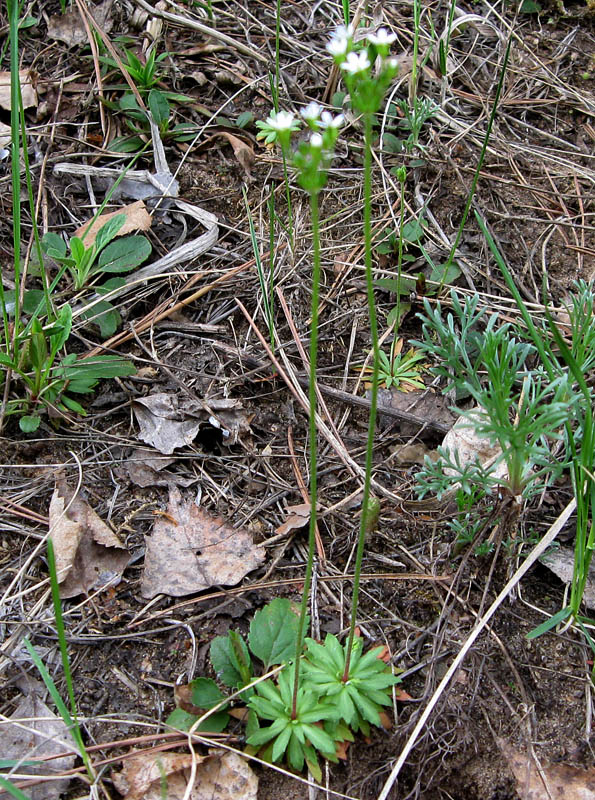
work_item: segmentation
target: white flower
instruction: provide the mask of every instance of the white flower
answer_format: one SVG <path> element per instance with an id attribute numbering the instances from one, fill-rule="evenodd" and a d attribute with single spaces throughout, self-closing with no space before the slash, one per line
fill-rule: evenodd
<path id="1" fill-rule="evenodd" d="M 370 63 L 367 51 L 363 50 L 358 53 L 350 52 L 344 62 L 340 64 L 341 69 L 354 74 L 365 71 L 370 68 Z"/>
<path id="2" fill-rule="evenodd" d="M 386 28 L 379 28 L 376 33 L 369 33 L 367 38 L 370 43 L 376 46 L 390 46 L 397 38 L 396 34 L 389 33 Z"/>
<path id="3" fill-rule="evenodd" d="M 318 149 L 322 148 L 323 141 L 322 136 L 318 133 L 313 133 L 310 138 L 310 143 L 311 147 Z"/>
<path id="4" fill-rule="evenodd" d="M 320 105 L 314 101 L 311 101 L 306 107 L 301 109 L 300 113 L 303 118 L 307 121 L 315 121 L 319 119 L 321 114 L 322 109 Z"/>
<path id="5" fill-rule="evenodd" d="M 294 128 L 294 113 L 281 110 L 277 112 L 272 112 L 265 122 L 272 129 L 278 131 L 292 131 Z"/>
<path id="6" fill-rule="evenodd" d="M 323 111 L 320 118 L 321 123 L 322 127 L 327 128 L 339 128 L 343 124 L 344 118 L 343 114 L 339 114 L 334 117 L 332 115 L 329 111 Z"/>
<path id="7" fill-rule="evenodd" d="M 345 55 L 350 44 L 353 33 L 352 26 L 339 26 L 333 34 L 326 48 L 329 53 L 334 57 Z"/>

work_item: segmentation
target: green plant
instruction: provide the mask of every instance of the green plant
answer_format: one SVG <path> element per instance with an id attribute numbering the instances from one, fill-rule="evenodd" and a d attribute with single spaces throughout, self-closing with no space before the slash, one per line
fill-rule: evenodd
<path id="1" fill-rule="evenodd" d="M 70 704 L 70 710 L 63 700 L 53 679 L 38 653 L 27 636 L 24 640 L 24 644 L 46 687 L 66 728 L 73 740 L 85 767 L 89 779 L 92 784 L 96 781 L 96 774 L 86 747 L 84 743 L 82 733 L 78 719 L 77 707 L 63 618 L 53 545 L 52 541 L 48 538 L 47 545 L 48 566 L 55 624 L 65 680 Z M 0 775 L 0 786 L 18 800 L 29 800 L 22 792 L 4 777 Z M 0 763 L 0 768 L 12 767 L 11 763 Z M 18 766 L 37 763 L 23 760 Z"/>
<path id="2" fill-rule="evenodd" d="M 72 312 L 70 306 L 64 305 L 60 311 L 54 323 L 44 328 L 37 318 L 33 318 L 26 334 L 21 337 L 19 353 L 12 357 L 0 351 L 0 367 L 19 377 L 26 391 L 26 397 L 7 400 L 5 411 L 6 415 L 19 414 L 19 426 L 23 432 L 33 432 L 40 426 L 42 409 L 50 410 L 54 416 L 65 416 L 70 410 L 82 415 L 86 413 L 82 406 L 69 395 L 90 393 L 101 379 L 134 375 L 135 369 L 131 362 L 116 356 L 97 356 L 91 359 L 81 359 L 76 354 L 58 355 L 69 338 L 72 325 Z"/>
<path id="3" fill-rule="evenodd" d="M 306 658 L 304 662 L 304 680 L 335 707 L 338 719 L 355 732 L 360 731 L 369 736 L 369 724 L 380 727 L 382 723 L 380 715 L 384 706 L 389 706 L 392 702 L 390 691 L 400 680 L 387 667 L 381 657 L 384 650 L 382 646 L 363 653 L 363 644 L 361 639 L 355 638 L 349 661 L 347 647 L 341 644 L 333 634 L 327 634 L 324 643 L 320 644 L 311 639 L 306 639 Z"/>
<path id="4" fill-rule="evenodd" d="M 271 349 L 274 353 L 275 347 L 274 304 L 274 241 L 269 240 L 270 247 L 269 258 L 269 270 L 268 277 L 265 273 L 255 230 L 252 214 L 245 189 L 243 187 L 243 196 L 248 218 L 250 236 L 260 287 L 264 313 L 269 333 L 269 338 Z M 272 237 L 274 233 L 274 195 L 271 191 L 271 199 L 269 203 L 269 229 Z"/>
<path id="5" fill-rule="evenodd" d="M 135 269 L 147 259 L 152 249 L 150 242 L 143 235 L 135 235 L 116 238 L 126 219 L 125 214 L 117 214 L 100 228 L 92 245 L 87 247 L 84 242 L 84 237 L 71 237 L 68 244 L 57 234 L 52 232 L 46 233 L 42 240 L 42 248 L 45 253 L 71 274 L 74 291 L 79 291 L 89 284 L 100 274 L 125 273 Z"/>
<path id="6" fill-rule="evenodd" d="M 565 339 L 551 312 L 546 310 L 547 326 L 553 345 L 545 330 L 539 330 L 532 320 L 509 270 L 493 239 L 480 216 L 476 212 L 476 218 L 499 268 L 516 303 L 526 328 L 538 354 L 541 366 L 552 382 L 560 375 L 567 377 L 566 400 L 569 412 L 564 425 L 564 441 L 570 469 L 577 511 L 577 517 L 573 573 L 570 603 L 529 634 L 531 638 L 540 635 L 564 620 L 575 620 L 595 653 L 595 646 L 584 625 L 588 620 L 579 614 L 595 543 L 595 523 L 592 515 L 595 505 L 595 426 L 593 422 L 593 393 L 585 378 L 585 372 L 593 365 L 593 354 L 590 346 L 595 339 L 595 319 L 591 314 L 595 301 L 593 283 L 577 282 L 572 296 L 565 309 L 570 329 L 570 345 Z M 543 297 L 547 297 L 545 285 Z"/>
<path id="7" fill-rule="evenodd" d="M 463 465 L 449 452 L 439 448 L 440 459 L 434 463 L 428 458 L 418 478 L 420 496 L 431 491 L 441 496 L 458 482 L 467 491 L 476 483 L 488 490 L 504 485 L 512 497 L 529 497 L 540 491 L 562 472 L 563 465 L 552 458 L 549 441 L 561 438 L 563 426 L 569 415 L 568 382 L 566 375 L 551 378 L 541 370 L 532 370 L 528 364 L 529 357 L 535 355 L 535 348 L 523 339 L 510 323 L 499 325 L 498 314 L 491 315 L 483 326 L 485 311 L 478 308 L 478 295 L 466 298 L 462 305 L 454 289 L 451 293 L 453 313 L 449 313 L 444 322 L 440 302 L 434 308 L 425 300 L 425 315 L 421 315 L 423 340 L 415 343 L 423 353 L 435 357 L 436 363 L 429 371 L 447 380 L 444 393 L 454 388 L 458 397 L 472 397 L 478 407 L 469 412 L 459 412 L 479 436 L 500 447 L 501 455 L 487 466 L 474 461 Z M 497 469 L 503 461 L 506 466 L 506 477 L 498 476 Z"/>
<path id="8" fill-rule="evenodd" d="M 247 746 L 257 749 L 266 760 L 280 761 L 286 754 L 289 766 L 301 771 L 305 761 L 314 777 L 322 779 L 316 753 L 336 762 L 336 742 L 353 741 L 353 732 L 369 733 L 369 724 L 380 726 L 382 708 L 391 703 L 390 689 L 399 680 L 379 657 L 384 648 L 375 648 L 362 656 L 362 641 L 356 638 L 348 679 L 343 681 L 346 651 L 334 636 L 328 634 L 323 645 L 306 638 L 306 652 L 302 644 L 298 661 L 293 660 L 300 637 L 300 620 L 287 599 L 277 598 L 257 612 L 251 622 L 247 645 L 240 633 L 233 631 L 212 640 L 209 658 L 218 679 L 226 686 L 235 691 L 233 696 L 247 703 Z M 167 724 L 188 731 L 200 718 L 198 709 L 218 709 L 200 723 L 199 731 L 222 731 L 227 723 L 226 700 L 213 680 L 197 677 L 188 687 L 188 695 L 197 713 L 178 708 L 168 717 Z M 271 668 L 281 666 L 276 678 L 257 681 L 255 674 L 268 675 Z M 295 664 L 299 663 L 297 700 L 294 696 L 296 674 Z"/>
<path id="9" fill-rule="evenodd" d="M 130 375 L 135 371 L 132 363 L 116 356 L 100 356 L 93 359 L 81 359 L 75 354 L 64 354 L 64 348 L 72 329 L 72 309 L 65 303 L 56 313 L 53 292 L 60 277 L 50 284 L 46 273 L 37 225 L 32 226 L 39 264 L 42 289 L 26 290 L 26 276 L 21 269 L 21 234 L 20 159 L 22 153 L 31 217 L 36 220 L 27 147 L 20 144 L 26 142 L 26 132 L 20 90 L 18 67 L 18 4 L 10 2 L 11 90 L 11 105 L 13 210 L 14 284 L 17 289 L 5 292 L 0 280 L 0 304 L 3 326 L 0 342 L 0 364 L 4 395 L 1 417 L 17 414 L 22 432 L 33 432 L 39 427 L 42 411 L 47 410 L 55 418 L 66 415 L 70 410 L 84 415 L 84 409 L 71 395 L 90 393 L 101 378 Z M 16 386 L 16 392 L 10 392 L 13 382 Z"/>
<path id="10" fill-rule="evenodd" d="M 157 84 L 161 78 L 158 69 L 160 63 L 170 55 L 167 51 L 157 56 L 155 47 L 152 47 L 144 63 L 139 58 L 132 50 L 125 49 L 124 54 L 126 60 L 121 62 L 124 68 L 136 86 L 142 97 L 146 96 Z M 120 66 L 112 56 L 104 54 L 99 57 L 102 64 L 111 69 L 120 70 Z M 119 90 L 127 89 L 127 85 L 119 85 L 112 88 Z"/>
<path id="11" fill-rule="evenodd" d="M 402 354 L 403 339 L 395 339 L 395 348 L 391 347 L 389 356 L 381 349 L 379 353 L 379 370 L 378 375 L 379 383 L 383 383 L 386 389 L 393 387 L 402 391 L 409 391 L 426 388 L 421 378 L 419 368 L 413 365 L 425 358 L 423 353 L 416 352 L 414 348 L 409 349 L 406 354 Z M 365 366 L 365 372 L 372 372 L 373 367 Z"/>

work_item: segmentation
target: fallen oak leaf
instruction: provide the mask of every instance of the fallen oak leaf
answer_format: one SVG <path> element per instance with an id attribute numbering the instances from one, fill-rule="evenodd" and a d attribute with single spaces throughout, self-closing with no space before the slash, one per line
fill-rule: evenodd
<path id="1" fill-rule="evenodd" d="M 551 797 L 557 800 L 592 800 L 595 796 L 595 768 L 584 769 L 562 763 L 541 762 L 539 766 L 531 754 L 524 754 L 499 737 L 497 743 L 506 760 L 509 767 L 515 778 L 518 796 L 523 800 L 540 800 Z"/>
<path id="2" fill-rule="evenodd" d="M 293 530 L 301 528 L 308 524 L 311 511 L 311 503 L 304 503 L 298 505 L 288 506 L 285 510 L 289 515 L 283 523 L 275 529 L 275 534 L 280 536 L 288 533 Z"/>

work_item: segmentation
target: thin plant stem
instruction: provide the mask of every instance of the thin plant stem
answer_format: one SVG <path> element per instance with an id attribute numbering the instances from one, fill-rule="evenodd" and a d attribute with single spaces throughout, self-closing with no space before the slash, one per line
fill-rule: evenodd
<path id="1" fill-rule="evenodd" d="M 410 106 L 412 110 L 415 108 L 415 103 L 417 95 L 418 67 L 419 40 L 420 22 L 420 0 L 414 0 L 413 5 L 414 33 L 412 64 L 409 97 Z"/>
<path id="2" fill-rule="evenodd" d="M 309 438 L 310 494 L 311 508 L 309 524 L 308 554 L 304 582 L 296 644 L 294 688 L 292 702 L 292 720 L 297 716 L 297 698 L 299 683 L 300 661 L 303 645 L 305 624 L 311 584 L 316 537 L 317 481 L 317 438 L 316 415 L 316 379 L 318 336 L 318 317 L 320 274 L 320 242 L 318 192 L 311 192 L 310 197 L 311 220 L 313 241 L 313 262 L 310 342 L 309 407 Z"/>
<path id="3" fill-rule="evenodd" d="M 286 198 L 288 214 L 288 233 L 291 251 L 294 252 L 294 239 L 293 218 L 291 196 L 288 167 L 287 156 L 284 148 L 282 151 L 283 167 L 284 179 L 286 194 Z"/>
<path id="4" fill-rule="evenodd" d="M 500 96 L 502 90 L 511 48 L 512 40 L 512 34 L 508 41 L 501 69 L 493 103 L 477 166 L 472 181 L 467 200 L 455 239 L 444 267 L 437 293 L 439 295 L 443 287 L 450 268 L 453 262 L 455 254 L 461 239 L 475 193 L 481 170 L 484 161 L 491 132 L 497 109 Z"/>
<path id="5" fill-rule="evenodd" d="M 403 235 L 404 213 L 404 199 L 405 183 L 402 179 L 400 182 L 400 208 L 399 227 L 398 250 L 397 277 L 397 292 L 396 307 L 395 332 L 391 349 L 391 369 L 394 360 L 397 335 L 399 331 L 401 304 L 401 281 L 402 271 L 403 249 Z"/>
<path id="6" fill-rule="evenodd" d="M 275 41 L 275 89 L 273 93 L 273 102 L 275 111 L 279 112 L 280 70 L 280 28 L 281 6 L 281 0 L 277 0 L 276 7 L 276 27 L 275 32 L 276 36 Z"/>
<path id="7" fill-rule="evenodd" d="M 64 625 L 62 613 L 59 587 L 52 539 L 48 539 L 47 543 L 48 553 L 48 564 L 55 622 L 65 679 L 70 702 L 72 718 L 74 724 L 72 734 L 78 747 L 80 754 L 90 779 L 94 781 L 96 777 L 88 754 L 84 745 L 78 719 L 76 701 L 69 659 Z"/>
<path id="8" fill-rule="evenodd" d="M 275 200 L 273 187 L 271 188 L 268 205 L 269 211 L 269 291 L 268 304 L 269 326 L 270 339 L 271 349 L 274 354 L 275 348 L 274 321 L 274 300 L 275 278 L 274 274 L 275 264 Z"/>
<path id="9" fill-rule="evenodd" d="M 342 4 L 343 16 L 345 26 L 349 26 L 350 16 L 350 0 L 342 0 Z"/>
<path id="10" fill-rule="evenodd" d="M 373 452 L 376 424 L 379 369 L 379 356 L 380 352 L 374 291 L 372 263 L 371 196 L 371 162 L 373 113 L 365 113 L 364 118 L 365 133 L 364 146 L 364 230 L 365 252 L 365 271 L 373 357 L 373 363 L 370 406 L 361 519 L 355 563 L 350 625 L 346 651 L 345 667 L 343 681 L 348 681 L 350 662 L 355 632 L 356 616 L 358 604 L 361 569 L 369 516 L 371 474 L 373 463 Z"/>

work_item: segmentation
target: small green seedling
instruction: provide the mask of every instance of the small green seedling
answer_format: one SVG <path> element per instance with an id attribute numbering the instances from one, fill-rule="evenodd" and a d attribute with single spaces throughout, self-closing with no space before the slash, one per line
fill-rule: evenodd
<path id="1" fill-rule="evenodd" d="M 32 319 L 17 358 L 0 351 L 0 366 L 19 376 L 26 389 L 26 398 L 11 399 L 7 402 L 6 413 L 20 415 L 19 424 L 23 432 L 34 432 L 40 426 L 42 409 L 53 410 L 54 417 L 73 412 L 83 415 L 87 412 L 70 394 L 89 394 L 101 379 L 134 375 L 135 369 L 131 362 L 116 356 L 107 355 L 81 360 L 75 353 L 59 357 L 59 352 L 69 338 L 72 326 L 72 309 L 66 304 L 60 311 L 54 323 L 44 328 L 37 318 Z"/>
<path id="2" fill-rule="evenodd" d="M 418 366 L 413 366 L 425 358 L 424 354 L 412 348 L 402 355 L 403 339 L 398 339 L 388 356 L 382 349 L 379 353 L 379 369 L 378 376 L 380 384 L 384 385 L 386 389 L 394 388 L 406 392 L 425 388 Z M 371 373 L 373 368 L 367 364 L 363 372 Z"/>
<path id="3" fill-rule="evenodd" d="M 67 247 L 65 241 L 57 234 L 52 232 L 46 233 L 41 242 L 43 251 L 61 267 L 63 272 L 68 271 L 72 277 L 74 290 L 79 291 L 88 285 L 93 285 L 99 275 L 106 274 L 119 274 L 129 272 L 142 264 L 150 255 L 152 247 L 148 239 L 140 234 L 115 239 L 126 218 L 124 214 L 118 214 L 109 220 L 99 231 L 93 244 L 85 247 L 84 238 L 72 237 Z M 82 315 L 99 326 L 101 334 L 104 338 L 111 336 L 119 326 L 120 316 L 116 309 L 106 300 L 95 301 Z M 111 278 L 100 286 L 95 287 L 98 294 L 106 294 L 124 283 L 124 278 Z"/>
<path id="4" fill-rule="evenodd" d="M 42 240 L 43 251 L 69 272 L 73 280 L 75 290 L 80 291 L 96 276 L 103 273 L 126 273 L 136 268 L 148 258 L 152 249 L 150 242 L 142 235 L 127 236 L 113 241 L 124 224 L 126 219 L 125 214 L 118 214 L 110 219 L 98 232 L 94 243 L 89 247 L 85 247 L 84 238 L 72 237 L 67 247 L 65 242 L 58 234 L 51 232 L 45 234 Z"/>

